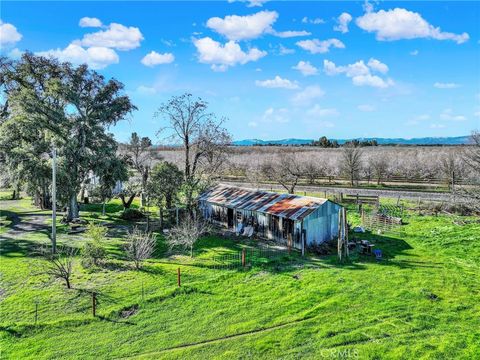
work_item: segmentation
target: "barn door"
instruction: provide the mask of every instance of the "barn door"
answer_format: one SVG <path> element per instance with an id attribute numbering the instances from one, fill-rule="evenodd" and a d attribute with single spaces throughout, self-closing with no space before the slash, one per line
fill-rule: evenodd
<path id="1" fill-rule="evenodd" d="M 227 220 L 228 228 L 233 228 L 234 226 L 234 213 L 233 209 L 228 208 L 227 213 Z"/>

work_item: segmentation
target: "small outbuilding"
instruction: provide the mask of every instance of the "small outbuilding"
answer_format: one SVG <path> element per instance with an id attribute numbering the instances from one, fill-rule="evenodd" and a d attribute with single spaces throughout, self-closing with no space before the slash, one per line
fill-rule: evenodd
<path id="1" fill-rule="evenodd" d="M 198 199 L 199 207 L 205 219 L 211 222 L 242 234 L 243 229 L 248 229 L 250 235 L 254 233 L 257 237 L 268 239 L 300 249 L 317 245 L 329 240 L 337 239 L 345 228 L 344 216 L 342 216 L 342 206 L 327 199 L 262 191 L 220 184 L 209 189 L 201 194 Z"/>

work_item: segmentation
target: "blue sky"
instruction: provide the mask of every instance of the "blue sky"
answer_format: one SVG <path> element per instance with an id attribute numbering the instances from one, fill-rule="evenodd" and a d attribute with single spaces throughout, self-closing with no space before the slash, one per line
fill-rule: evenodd
<path id="1" fill-rule="evenodd" d="M 138 110 L 129 119 L 118 124 L 113 130 L 119 140 L 126 140 L 132 131 L 154 138 L 161 123 L 153 115 L 157 107 L 173 95 L 190 92 L 207 100 L 214 112 L 227 118 L 226 126 L 236 139 L 253 138 L 271 139 L 290 138 L 317 138 L 323 135 L 333 138 L 451 136 L 464 135 L 480 127 L 480 6 L 478 2 L 328 2 L 255 1 L 136 2 L 2 2 L 0 12 L 1 53 L 15 58 L 25 50 L 78 63 L 87 62 L 107 77 L 114 77 L 122 81 Z"/>

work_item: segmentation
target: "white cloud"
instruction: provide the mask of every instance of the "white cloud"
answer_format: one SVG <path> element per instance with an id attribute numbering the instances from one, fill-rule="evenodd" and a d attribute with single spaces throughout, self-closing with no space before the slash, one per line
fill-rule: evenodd
<path id="1" fill-rule="evenodd" d="M 80 19 L 79 24 L 80 27 L 100 27 L 102 26 L 102 22 L 97 18 L 88 17 L 84 17 Z"/>
<path id="2" fill-rule="evenodd" d="M 346 33 L 349 31 L 348 26 L 352 19 L 352 16 L 348 13 L 344 12 L 336 19 L 337 25 L 335 25 L 333 29 L 336 31 L 343 32 L 341 33 Z"/>
<path id="3" fill-rule="evenodd" d="M 141 63 L 146 66 L 152 67 L 156 65 L 163 64 L 167 64 L 172 63 L 175 59 L 174 55 L 170 53 L 167 53 L 161 54 L 154 51 L 149 52 L 146 56 L 142 58 Z"/>
<path id="4" fill-rule="evenodd" d="M 271 0 L 228 0 L 229 3 L 232 3 L 238 1 L 238 2 L 247 3 L 247 7 L 262 7 L 264 3 L 265 3 Z"/>
<path id="5" fill-rule="evenodd" d="M 212 69 L 216 71 L 225 71 L 230 66 L 234 66 L 238 64 L 244 64 L 251 61 L 256 61 L 266 55 L 267 53 L 256 48 L 251 48 L 245 53 L 235 41 L 229 41 L 224 45 L 208 37 L 198 39 L 194 39 L 193 42 L 197 49 L 199 62 L 204 63 L 211 64 Z"/>
<path id="6" fill-rule="evenodd" d="M 386 88 L 394 85 L 393 79 L 383 79 L 376 75 L 371 75 L 371 70 L 383 73 L 388 72 L 388 66 L 375 59 L 370 59 L 367 65 L 361 60 L 355 63 L 344 66 L 336 66 L 336 64 L 328 60 L 324 60 L 324 72 L 328 75 L 332 76 L 344 73 L 347 77 L 352 78 L 352 83 L 356 86 L 369 86 L 379 88 Z"/>
<path id="7" fill-rule="evenodd" d="M 352 79 L 352 83 L 356 86 L 367 86 L 379 88 L 385 88 L 389 87 L 393 85 L 393 81 L 391 79 L 385 80 L 384 80 L 378 76 L 369 74 L 368 75 L 364 75 L 354 76 Z"/>
<path id="8" fill-rule="evenodd" d="M 451 89 L 460 87 L 460 84 L 454 83 L 446 83 L 436 82 L 432 85 L 436 88 L 441 89 Z"/>
<path id="9" fill-rule="evenodd" d="M 326 93 L 317 85 L 312 85 L 314 86 L 309 86 L 294 95 L 291 100 L 294 105 L 296 106 L 300 106 L 309 105 L 312 101 L 317 99 L 323 96 Z"/>
<path id="10" fill-rule="evenodd" d="M 419 50 L 414 50 L 409 53 L 409 54 L 413 56 L 417 56 L 419 54 Z"/>
<path id="11" fill-rule="evenodd" d="M 298 89 L 299 87 L 297 83 L 287 79 L 281 78 L 281 77 L 277 75 L 272 79 L 262 80 L 264 81 L 256 80 L 255 82 L 256 86 L 267 88 L 277 88 L 294 89 Z"/>
<path id="12" fill-rule="evenodd" d="M 9 57 L 13 59 L 19 59 L 22 55 L 24 52 L 17 48 L 13 48 L 8 54 Z"/>
<path id="13" fill-rule="evenodd" d="M 339 48 L 345 48 L 345 45 L 339 39 L 331 38 L 333 39 L 324 40 L 322 41 L 318 39 L 297 41 L 296 45 L 303 49 L 308 51 L 313 54 L 321 53 L 325 53 L 329 51 L 330 47 Z"/>
<path id="14" fill-rule="evenodd" d="M 415 120 L 422 121 L 428 120 L 432 117 L 428 114 L 422 114 L 417 116 L 416 115 Z"/>
<path id="15" fill-rule="evenodd" d="M 208 20 L 206 24 L 207 27 L 224 36 L 228 39 L 238 41 L 243 40 L 254 39 L 267 32 L 272 32 L 272 24 L 278 19 L 278 13 L 274 11 L 261 11 L 255 14 L 243 16 L 233 15 L 229 15 L 224 18 L 213 17 Z"/>
<path id="16" fill-rule="evenodd" d="M 465 116 L 461 115 L 458 115 L 454 114 L 452 109 L 448 108 L 446 109 L 444 109 L 442 113 L 440 115 L 440 119 L 450 121 L 463 121 L 467 120 Z"/>
<path id="17" fill-rule="evenodd" d="M 318 73 L 318 69 L 312 65 L 307 61 L 299 61 L 297 65 L 296 65 L 291 68 L 300 71 L 304 76 L 308 76 L 317 74 Z"/>
<path id="18" fill-rule="evenodd" d="M 54 49 L 36 53 L 36 55 L 48 57 L 54 57 L 63 62 L 70 62 L 76 65 L 83 64 L 87 64 L 93 69 L 102 69 L 111 64 L 115 64 L 119 62 L 119 57 L 115 51 L 106 47 L 90 47 L 86 49 L 76 44 L 72 43 L 64 49 Z"/>
<path id="19" fill-rule="evenodd" d="M 476 117 L 480 117 L 480 111 L 476 111 L 475 113 L 474 111 L 474 116 Z"/>
<path id="20" fill-rule="evenodd" d="M 276 108 L 270 107 L 264 113 L 262 117 L 262 121 L 265 122 L 272 123 L 270 122 L 281 123 L 286 123 L 290 121 L 289 117 L 289 113 L 288 109 L 284 108 L 274 109 Z"/>
<path id="21" fill-rule="evenodd" d="M 139 86 L 138 86 L 136 90 L 139 94 L 144 95 L 152 95 L 157 93 L 156 88 L 142 85 Z"/>
<path id="22" fill-rule="evenodd" d="M 362 104 L 358 106 L 357 105 L 357 109 L 363 112 L 372 112 L 376 110 L 376 108 L 372 105 L 366 104 Z"/>
<path id="23" fill-rule="evenodd" d="M 389 69 L 387 65 L 374 58 L 370 58 L 370 59 L 368 62 L 368 66 L 373 70 L 379 72 L 383 74 L 387 73 Z"/>
<path id="24" fill-rule="evenodd" d="M 303 17 L 301 21 L 303 23 L 308 23 L 317 25 L 318 24 L 324 24 L 325 22 L 326 21 L 320 18 L 315 18 L 311 19 L 307 17 Z"/>
<path id="25" fill-rule="evenodd" d="M 256 128 L 258 125 L 258 123 L 254 121 L 249 121 L 251 122 L 248 122 L 247 126 L 249 127 Z"/>
<path id="26" fill-rule="evenodd" d="M 272 31 L 271 33 L 276 36 L 282 38 L 289 38 L 294 37 L 307 36 L 311 35 L 311 33 L 307 31 L 302 31 L 283 31 L 282 32 Z"/>
<path id="27" fill-rule="evenodd" d="M 102 47 L 113 48 L 119 50 L 130 50 L 140 46 L 140 42 L 144 39 L 142 34 L 137 27 L 127 27 L 121 24 L 111 23 L 106 30 L 97 31 L 93 33 L 85 34 L 82 40 L 78 40 L 74 42 L 75 44 L 88 47 Z"/>
<path id="28" fill-rule="evenodd" d="M 22 34 L 20 34 L 15 26 L 9 23 L 4 23 L 1 19 L 0 21 L 0 46 L 11 45 L 12 45 L 16 43 L 22 39 Z"/>
<path id="29" fill-rule="evenodd" d="M 278 50 L 279 55 L 286 55 L 295 53 L 295 51 L 296 50 L 285 47 L 281 44 L 280 43 Z"/>
<path id="30" fill-rule="evenodd" d="M 307 115 L 311 117 L 321 118 L 324 117 L 335 117 L 339 115 L 339 113 L 337 109 L 333 108 L 323 108 L 316 104 L 311 108 L 307 111 Z"/>
<path id="31" fill-rule="evenodd" d="M 430 128 L 435 129 L 439 129 L 447 127 L 443 124 L 436 124 L 434 123 L 430 125 Z"/>
<path id="32" fill-rule="evenodd" d="M 435 27 L 430 24 L 418 13 L 401 8 L 396 8 L 387 11 L 383 10 L 376 12 L 368 12 L 356 19 L 356 24 L 363 30 L 376 33 L 377 40 L 386 41 L 390 41 L 403 39 L 428 38 L 439 40 L 451 40 L 460 44 L 466 42 L 469 38 L 468 33 L 457 34 L 446 32 L 442 32 L 439 27 Z"/>

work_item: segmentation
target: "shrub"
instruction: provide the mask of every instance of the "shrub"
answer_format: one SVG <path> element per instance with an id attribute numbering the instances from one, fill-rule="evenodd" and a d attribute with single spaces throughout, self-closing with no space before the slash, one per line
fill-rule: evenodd
<path id="1" fill-rule="evenodd" d="M 148 232 L 144 232 L 136 228 L 129 232 L 126 241 L 124 248 L 128 259 L 134 262 L 136 269 L 140 269 L 142 262 L 150 257 L 154 252 L 156 244 L 156 238 L 153 234 Z"/>
<path id="2" fill-rule="evenodd" d="M 86 236 L 91 239 L 84 246 L 82 250 L 82 255 L 83 259 L 82 264 L 84 267 L 97 266 L 104 260 L 107 254 L 105 248 L 104 250 L 103 242 L 107 233 L 108 229 L 104 226 L 93 223 L 89 223 L 87 227 Z"/>
<path id="3" fill-rule="evenodd" d="M 129 208 L 122 212 L 121 216 L 119 217 L 125 220 L 135 220 L 142 219 L 144 216 L 144 214 L 140 211 L 136 209 L 133 209 Z"/>

